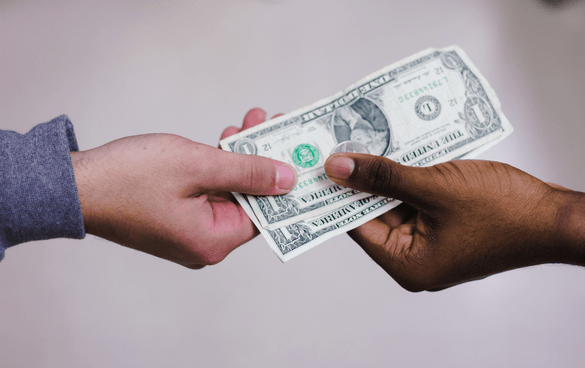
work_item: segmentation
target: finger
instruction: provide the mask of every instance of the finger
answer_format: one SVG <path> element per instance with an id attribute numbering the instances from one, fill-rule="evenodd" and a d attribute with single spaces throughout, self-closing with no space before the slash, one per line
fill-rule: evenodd
<path id="1" fill-rule="evenodd" d="M 192 159 L 197 165 L 190 173 L 192 177 L 191 182 L 196 185 L 195 192 L 219 192 L 223 191 L 234 192 L 256 195 L 279 195 L 286 194 L 295 187 L 297 178 L 295 169 L 286 163 L 255 155 L 248 155 L 228 152 L 206 146 L 201 145 Z"/>
<path id="2" fill-rule="evenodd" d="M 240 132 L 240 129 L 234 126 L 230 126 L 224 130 L 221 136 L 221 140 L 222 140 L 232 135 L 236 134 Z"/>
<path id="3" fill-rule="evenodd" d="M 228 201 L 217 200 L 210 203 L 213 209 L 214 217 L 211 229 L 212 239 L 209 241 L 216 244 L 212 246 L 215 252 L 219 252 L 219 259 L 216 261 L 220 261 L 233 251 L 233 250 L 257 236 L 259 232 L 248 216 L 243 208 Z"/>
<path id="4" fill-rule="evenodd" d="M 387 239 L 391 229 L 384 221 L 379 218 L 376 218 L 348 232 L 351 238 L 363 247 L 364 249 L 374 244 L 383 244 Z"/>
<path id="5" fill-rule="evenodd" d="M 225 129 L 222 134 L 221 137 L 222 140 L 230 136 L 238 133 L 242 130 L 250 128 L 263 122 L 266 120 L 266 112 L 259 108 L 254 108 L 249 111 L 244 118 L 242 129 L 240 129 L 234 126 L 231 126 Z"/>
<path id="6" fill-rule="evenodd" d="M 258 231 L 242 207 L 226 199 L 214 195 L 204 196 L 187 201 L 182 201 L 180 206 L 175 209 L 175 217 L 172 225 L 176 233 L 181 235 L 180 240 L 183 244 L 179 249 L 177 262 L 191 268 L 196 268 L 200 266 L 217 264 L 227 257 L 233 250 L 258 235 Z"/>
<path id="7" fill-rule="evenodd" d="M 483 275 L 485 276 L 481 276 L 474 278 L 453 283 L 446 285 L 442 285 L 438 287 L 430 288 L 426 291 L 432 292 L 436 292 L 440 291 L 456 286 L 469 282 L 478 281 L 480 281 L 492 275 Z"/>
<path id="8" fill-rule="evenodd" d="M 418 168 L 401 165 L 384 157 L 363 154 L 349 153 L 338 153 L 330 156 L 325 163 L 325 170 L 330 179 L 341 185 L 369 193 L 398 199 L 413 205 L 418 206 L 435 203 L 438 199 L 450 195 L 442 183 L 442 178 L 437 175 L 435 171 L 429 168 Z"/>
<path id="9" fill-rule="evenodd" d="M 263 110 L 259 108 L 253 108 L 247 113 L 244 119 L 242 130 L 248 129 L 266 121 L 266 112 Z"/>
<path id="10" fill-rule="evenodd" d="M 415 208 L 405 203 L 401 203 L 401 204 L 389 211 L 382 215 L 378 217 L 391 228 L 396 227 L 404 223 L 414 217 L 418 212 Z"/>
<path id="11" fill-rule="evenodd" d="M 193 270 L 199 270 L 207 266 L 205 266 L 205 265 L 193 263 L 178 263 L 181 264 L 183 266 Z"/>
<path id="12" fill-rule="evenodd" d="M 274 119 L 284 115 L 283 113 L 279 113 L 275 115 L 270 119 Z"/>
<path id="13" fill-rule="evenodd" d="M 417 210 L 407 204 L 403 203 L 373 220 L 351 231 L 350 235 L 354 240 L 360 244 L 367 242 L 373 244 L 384 244 L 388 239 L 389 234 L 392 229 L 406 223 L 413 224 L 416 220 L 415 214 L 416 216 Z"/>
<path id="14" fill-rule="evenodd" d="M 406 223 L 393 228 L 388 227 L 379 217 L 349 232 L 350 237 L 358 243 L 370 257 L 384 269 L 391 277 L 396 278 L 404 274 L 404 265 L 408 263 L 405 260 L 413 244 L 413 237 L 415 233 L 415 225 Z"/>

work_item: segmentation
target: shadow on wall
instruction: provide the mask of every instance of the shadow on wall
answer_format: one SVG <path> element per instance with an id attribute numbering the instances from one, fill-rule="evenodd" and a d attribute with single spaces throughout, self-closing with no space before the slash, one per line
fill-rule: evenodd
<path id="1" fill-rule="evenodd" d="M 542 0 L 542 2 L 552 7 L 559 7 L 572 3 L 579 1 L 577 0 Z"/>

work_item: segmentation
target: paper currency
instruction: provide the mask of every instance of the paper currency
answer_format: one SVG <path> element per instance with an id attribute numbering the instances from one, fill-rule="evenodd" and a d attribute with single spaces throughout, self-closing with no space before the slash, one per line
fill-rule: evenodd
<path id="1" fill-rule="evenodd" d="M 261 226 L 246 198 L 240 194 L 234 193 L 243 207 L 272 249 L 283 263 L 309 250 L 319 244 L 333 237 L 347 232 L 385 213 L 400 204 L 400 201 L 387 198 L 380 199 L 374 196 L 359 200 L 357 206 L 349 212 L 345 212 L 347 208 L 340 211 L 337 207 L 314 219 L 302 220 L 294 224 L 274 230 L 267 230 Z M 464 155 L 461 159 L 471 159 L 484 152 L 484 148 L 497 143 L 502 140 L 502 136 L 494 141 Z"/>
<path id="2" fill-rule="evenodd" d="M 498 107 L 488 93 L 491 89 L 463 52 L 457 46 L 441 50 L 429 50 L 377 72 L 331 97 L 223 140 L 222 148 L 234 152 L 260 155 L 277 159 L 291 164 L 297 169 L 299 179 L 297 187 L 288 195 L 277 197 L 259 197 L 249 196 L 248 200 L 261 224 L 265 229 L 275 229 L 328 212 L 332 207 L 339 207 L 369 195 L 334 184 L 325 174 L 323 165 L 331 150 L 341 142 L 352 140 L 364 144 L 372 154 L 382 155 L 406 165 L 427 166 L 457 158 L 501 136 L 507 130 Z"/>
<path id="3" fill-rule="evenodd" d="M 287 226 L 273 230 L 267 230 L 261 226 L 245 196 L 234 192 L 236 198 L 281 261 L 285 262 L 305 252 L 323 242 L 337 235 L 342 234 L 359 226 L 399 205 L 401 202 L 393 199 L 375 196 L 370 196 L 353 202 L 312 219 L 303 220 Z"/>
<path id="4" fill-rule="evenodd" d="M 337 185 L 326 177 L 323 165 L 333 148 L 344 142 L 352 141 L 366 146 L 370 153 L 387 157 L 404 165 L 428 166 L 458 158 L 469 158 L 501 140 L 512 132 L 512 127 L 500 110 L 499 101 L 487 82 L 460 48 L 453 46 L 442 50 L 429 49 L 385 68 L 365 78 L 341 92 L 307 107 L 262 124 L 221 141 L 221 147 L 228 151 L 265 156 L 289 163 L 297 169 L 298 183 L 295 189 L 287 195 L 274 197 L 236 196 L 282 261 L 286 261 L 334 235 L 345 232 L 397 205 L 399 202 L 379 198 Z"/>

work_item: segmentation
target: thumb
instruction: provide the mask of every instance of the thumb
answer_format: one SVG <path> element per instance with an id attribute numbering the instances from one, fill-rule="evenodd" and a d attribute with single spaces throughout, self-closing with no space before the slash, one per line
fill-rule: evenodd
<path id="1" fill-rule="evenodd" d="M 442 184 L 443 179 L 437 176 L 434 170 L 430 168 L 418 168 L 401 165 L 384 157 L 364 154 L 350 153 L 340 153 L 329 156 L 325 164 L 325 172 L 330 179 L 341 185 L 376 195 L 394 198 L 419 207 L 425 204 L 432 204 L 447 194 Z"/>
<path id="2" fill-rule="evenodd" d="M 297 179 L 296 172 L 289 164 L 259 156 L 233 153 L 209 147 L 210 151 L 206 155 L 205 163 L 198 168 L 198 187 L 204 191 L 213 192 L 229 191 L 254 195 L 284 195 L 294 188 Z"/>

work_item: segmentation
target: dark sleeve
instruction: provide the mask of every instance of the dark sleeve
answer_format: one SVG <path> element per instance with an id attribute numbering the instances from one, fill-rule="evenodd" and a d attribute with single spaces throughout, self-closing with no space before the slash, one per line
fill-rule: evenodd
<path id="1" fill-rule="evenodd" d="M 24 135 L 11 131 L 0 131 L 0 261 L 4 256 L 5 248 L 24 242 L 62 237 L 80 239 L 86 235 L 71 161 L 70 152 L 78 150 L 73 127 L 67 116 L 62 115 L 49 122 L 38 125 Z"/>

